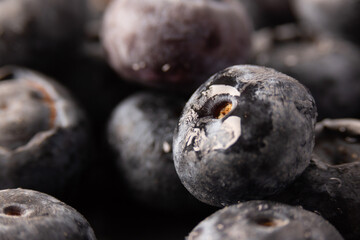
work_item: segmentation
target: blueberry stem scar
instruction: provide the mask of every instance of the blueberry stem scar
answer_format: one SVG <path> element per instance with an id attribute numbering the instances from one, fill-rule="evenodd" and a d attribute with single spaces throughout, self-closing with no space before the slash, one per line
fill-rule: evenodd
<path id="1" fill-rule="evenodd" d="M 226 102 L 221 104 L 216 108 L 214 116 L 218 119 L 222 119 L 224 117 L 231 111 L 232 107 L 232 103 L 230 102 Z"/>
<path id="2" fill-rule="evenodd" d="M 20 207 L 16 206 L 9 206 L 3 209 L 3 210 L 6 215 L 13 216 L 21 216 L 22 214 L 22 209 Z"/>

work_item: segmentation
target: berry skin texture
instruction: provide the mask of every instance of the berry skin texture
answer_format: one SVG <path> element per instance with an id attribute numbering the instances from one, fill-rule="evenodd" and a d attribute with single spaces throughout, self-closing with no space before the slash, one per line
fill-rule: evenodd
<path id="1" fill-rule="evenodd" d="M 104 17 L 104 22 L 102 30 L 102 42 L 110 64 L 123 78 L 149 86 L 174 89 L 177 91 L 182 90 L 187 92 L 195 89 L 212 74 L 228 66 L 244 63 L 248 59 L 250 48 L 251 27 L 249 19 L 240 3 L 232 0 L 217 1 L 213 0 L 187 0 L 183 1 L 169 0 L 114 0 L 108 7 Z"/>
<path id="2" fill-rule="evenodd" d="M 187 240 L 237 240 L 241 239 L 252 240 L 302 240 L 306 239 L 311 240 L 344 240 L 333 226 L 326 221 L 320 216 L 314 213 L 305 210 L 300 207 L 294 207 L 278 203 L 267 201 L 251 201 L 230 206 L 223 209 L 219 210 L 198 224 L 189 235 Z"/>
<path id="3" fill-rule="evenodd" d="M 21 240 L 25 239 L 30 240 L 96 240 L 93 230 L 85 218 L 73 208 L 56 199 L 49 195 L 36 191 L 17 188 L 19 189 L 8 189 L 0 191 L 0 239 L 5 240 Z"/>
<path id="4" fill-rule="evenodd" d="M 77 179 L 87 163 L 87 155 L 89 143 L 89 137 L 85 115 L 66 90 L 56 82 L 43 75 L 25 68 L 5 66 L 0 68 L 0 169 L 0 189 L 19 187 L 27 188 L 53 194 L 60 194 Z"/>
<path id="5" fill-rule="evenodd" d="M 173 148 L 173 154 L 176 170 L 184 186 L 198 199 L 211 205 L 218 206 L 233 204 L 241 200 L 256 199 L 271 195 L 281 190 L 295 179 L 309 164 L 314 143 L 314 129 L 317 115 L 315 103 L 313 98 L 306 88 L 293 78 L 269 68 L 247 65 L 240 65 L 230 67 L 214 75 L 195 92 L 186 104 L 174 135 Z"/>
<path id="6" fill-rule="evenodd" d="M 306 169 L 289 187 L 277 195 L 271 198 L 271 200 L 293 205 L 301 205 L 306 209 L 318 213 L 335 226 L 345 239 L 350 240 L 356 240 L 360 239 L 360 227 L 358 223 L 360 222 L 360 177 L 359 173 L 360 169 L 360 119 L 326 119 L 316 124 L 316 132 L 315 145 L 312 159 L 309 166 Z"/>

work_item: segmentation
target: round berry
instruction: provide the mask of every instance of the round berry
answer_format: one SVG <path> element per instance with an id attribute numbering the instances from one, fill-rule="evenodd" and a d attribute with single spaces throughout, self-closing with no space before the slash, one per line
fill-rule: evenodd
<path id="1" fill-rule="evenodd" d="M 145 85 L 187 91 L 192 90 L 206 80 L 208 76 L 228 66 L 245 62 L 249 56 L 251 31 L 250 21 L 239 2 L 231 0 L 187 0 L 183 1 L 169 0 L 114 0 L 109 6 L 105 14 L 102 35 L 103 45 L 107 53 L 110 64 L 122 77 Z"/>
<path id="2" fill-rule="evenodd" d="M 295 179 L 309 164 L 314 143 L 314 130 L 317 114 L 314 99 L 306 88 L 293 78 L 271 69 L 262 67 L 246 65 L 240 65 L 228 68 L 215 74 L 196 91 L 186 104 L 174 135 L 173 148 L 173 155 L 177 172 L 182 182 L 189 191 L 200 200 L 211 205 L 219 206 L 232 204 L 245 199 L 257 199 L 273 194 L 281 190 Z"/>

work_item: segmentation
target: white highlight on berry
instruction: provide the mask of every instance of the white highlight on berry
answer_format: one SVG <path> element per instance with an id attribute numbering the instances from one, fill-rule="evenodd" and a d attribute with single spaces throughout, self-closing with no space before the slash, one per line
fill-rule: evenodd
<path id="1" fill-rule="evenodd" d="M 219 84 L 215 85 L 211 85 L 206 91 L 202 92 L 203 95 L 205 95 L 210 98 L 217 95 L 221 94 L 225 94 L 233 96 L 240 96 L 240 92 L 235 87 L 227 85 Z"/>
<path id="2" fill-rule="evenodd" d="M 161 69 L 163 72 L 166 72 L 170 70 L 171 66 L 170 64 L 164 64 Z"/>
<path id="3" fill-rule="evenodd" d="M 227 149 L 233 145 L 237 141 L 241 135 L 241 118 L 237 116 L 229 116 L 224 122 L 216 121 L 208 124 L 206 129 L 195 128 L 187 134 L 186 139 L 187 146 L 193 145 L 194 152 L 195 151 L 209 152 L 215 150 Z"/>
<path id="4" fill-rule="evenodd" d="M 165 153 L 169 153 L 171 151 L 171 147 L 169 143 L 165 141 L 164 143 L 163 141 L 163 150 Z"/>

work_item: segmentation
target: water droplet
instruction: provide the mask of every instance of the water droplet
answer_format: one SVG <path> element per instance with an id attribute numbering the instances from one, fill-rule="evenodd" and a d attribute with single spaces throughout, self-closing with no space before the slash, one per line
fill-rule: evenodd
<path id="1" fill-rule="evenodd" d="M 170 70 L 171 66 L 170 64 L 164 64 L 161 69 L 163 72 L 166 72 Z"/>
<path id="2" fill-rule="evenodd" d="M 165 141 L 164 143 L 163 141 L 163 150 L 165 153 L 169 153 L 171 151 L 171 147 L 169 143 Z"/>

